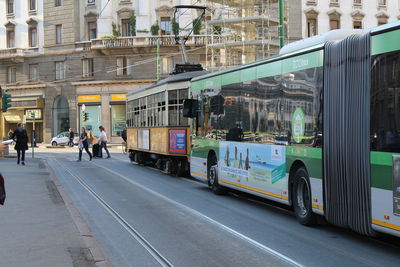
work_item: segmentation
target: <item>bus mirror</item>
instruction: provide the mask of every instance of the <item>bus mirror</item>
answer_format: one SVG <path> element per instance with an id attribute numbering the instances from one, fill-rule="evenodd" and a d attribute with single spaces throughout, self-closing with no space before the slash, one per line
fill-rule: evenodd
<path id="1" fill-rule="evenodd" d="M 224 107 L 225 99 L 223 96 L 219 95 L 215 96 L 213 96 L 210 101 L 211 111 L 214 115 L 219 115 L 224 114 Z"/>
<path id="2" fill-rule="evenodd" d="M 189 118 L 193 118 L 197 116 L 196 115 L 198 110 L 198 100 L 192 99 L 185 99 L 183 105 L 183 117 Z"/>

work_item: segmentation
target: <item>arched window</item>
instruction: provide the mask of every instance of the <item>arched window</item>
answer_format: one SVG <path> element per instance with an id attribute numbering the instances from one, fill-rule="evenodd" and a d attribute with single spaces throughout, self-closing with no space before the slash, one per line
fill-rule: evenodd
<path id="1" fill-rule="evenodd" d="M 57 135 L 61 132 L 66 131 L 70 128 L 69 109 L 69 104 L 67 100 L 64 96 L 57 96 L 54 101 L 53 106 L 53 135 Z"/>

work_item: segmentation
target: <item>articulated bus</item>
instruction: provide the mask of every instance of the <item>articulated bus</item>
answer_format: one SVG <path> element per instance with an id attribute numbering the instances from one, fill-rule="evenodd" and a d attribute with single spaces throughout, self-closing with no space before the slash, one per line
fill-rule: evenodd
<path id="1" fill-rule="evenodd" d="M 377 231 L 400 236 L 400 21 L 368 31 L 348 31 L 338 30 L 284 46 L 278 56 L 238 67 L 193 78 L 191 82 L 189 97 L 184 104 L 184 115 L 189 117 L 191 135 L 190 168 L 191 176 L 206 181 L 215 193 L 219 194 L 229 187 L 292 206 L 300 223 L 307 225 L 315 223 L 317 214 L 324 216 L 331 224 L 347 228 L 366 235 L 372 235 Z"/>

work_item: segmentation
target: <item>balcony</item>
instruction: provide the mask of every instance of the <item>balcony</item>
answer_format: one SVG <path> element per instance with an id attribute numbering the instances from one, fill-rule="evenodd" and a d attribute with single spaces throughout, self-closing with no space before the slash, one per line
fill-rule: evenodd
<path id="1" fill-rule="evenodd" d="M 279 41 L 277 38 L 273 39 L 269 39 L 260 37 L 257 37 L 253 40 L 246 40 L 239 35 L 235 35 L 231 34 L 232 35 L 225 35 L 213 36 L 213 37 L 209 39 L 213 41 L 208 44 L 209 49 L 210 48 L 216 48 L 233 47 L 252 46 L 269 45 L 275 47 L 279 47 Z"/>
<path id="2" fill-rule="evenodd" d="M 75 43 L 75 49 L 78 51 L 102 50 L 109 49 L 118 49 L 122 48 L 143 47 L 156 47 L 158 39 L 160 42 L 160 46 L 176 46 L 175 37 L 174 35 L 164 35 L 162 36 L 131 37 L 108 38 L 102 39 L 95 39 L 90 41 L 84 42 L 79 42 Z M 209 35 L 193 35 L 189 37 L 186 43 L 186 46 L 197 47 L 205 46 L 206 44 L 211 43 Z"/>
<path id="3" fill-rule="evenodd" d="M 0 49 L 0 60 L 8 60 L 11 62 L 22 62 L 25 60 L 22 58 L 29 56 L 33 56 L 38 54 L 38 48 L 9 48 L 5 49 Z"/>

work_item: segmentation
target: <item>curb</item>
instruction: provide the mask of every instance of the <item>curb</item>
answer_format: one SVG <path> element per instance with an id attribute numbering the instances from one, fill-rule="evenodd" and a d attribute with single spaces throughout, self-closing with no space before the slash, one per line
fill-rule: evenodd
<path id="1" fill-rule="evenodd" d="M 99 267 L 113 267 L 113 266 L 106 257 L 100 245 L 94 237 L 89 227 L 80 214 L 69 197 L 64 191 L 61 183 L 58 179 L 53 170 L 45 159 L 41 159 L 44 164 L 49 171 L 50 175 L 49 176 L 51 180 L 55 183 L 56 187 L 60 194 L 65 204 L 65 205 L 71 216 L 73 221 L 77 228 L 80 234 L 91 254 L 96 266 Z"/>

